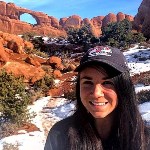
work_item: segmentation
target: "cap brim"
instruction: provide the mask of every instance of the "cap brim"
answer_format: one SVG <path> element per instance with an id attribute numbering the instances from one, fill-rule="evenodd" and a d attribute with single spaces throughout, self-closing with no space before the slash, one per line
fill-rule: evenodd
<path id="1" fill-rule="evenodd" d="M 79 72 L 83 70 L 85 68 L 89 66 L 96 65 L 96 64 L 102 66 L 103 68 L 103 65 L 106 65 L 113 68 L 114 69 L 120 72 L 124 72 L 124 68 L 123 68 L 118 65 L 117 67 L 116 64 L 112 64 L 114 63 L 107 61 L 109 60 L 103 60 L 101 61 L 97 60 L 99 61 L 93 60 L 89 61 L 88 61 L 81 64 L 73 71 L 78 72 Z"/>

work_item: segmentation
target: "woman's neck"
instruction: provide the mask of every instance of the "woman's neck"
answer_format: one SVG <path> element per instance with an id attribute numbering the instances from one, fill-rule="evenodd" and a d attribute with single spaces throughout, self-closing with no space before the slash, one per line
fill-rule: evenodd
<path id="1" fill-rule="evenodd" d="M 115 114 L 114 113 L 116 112 L 114 112 L 112 113 L 106 117 L 104 118 L 96 118 L 95 121 L 95 126 L 102 140 L 106 140 L 110 135 L 114 124 Z"/>

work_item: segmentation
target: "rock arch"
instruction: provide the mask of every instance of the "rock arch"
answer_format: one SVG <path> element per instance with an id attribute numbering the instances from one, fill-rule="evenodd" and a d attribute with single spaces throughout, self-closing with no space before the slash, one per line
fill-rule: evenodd
<path id="1" fill-rule="evenodd" d="M 18 16 L 19 21 L 21 17 L 21 16 L 25 14 L 28 14 L 32 16 L 35 20 L 37 25 L 41 24 L 40 23 L 40 20 L 35 16 L 33 14 L 24 12 L 20 12 Z"/>
<path id="2" fill-rule="evenodd" d="M 38 26 L 39 25 L 49 25 L 50 27 L 51 23 L 51 19 L 48 15 L 41 12 L 37 12 L 30 10 L 28 10 L 28 9 L 16 6 L 14 3 L 8 3 L 1 1 L 0 2 L 0 15 L 3 15 L 9 17 L 11 19 L 13 19 L 20 20 L 20 16 L 25 13 L 30 14 L 36 21 Z"/>
<path id="3" fill-rule="evenodd" d="M 21 15 L 25 13 L 30 14 L 36 21 L 38 26 L 39 25 L 44 25 L 42 24 L 47 25 L 51 25 L 51 21 L 48 15 L 41 12 L 37 12 L 30 10 L 22 8 L 18 8 L 18 13 L 19 11 L 18 16 L 19 19 Z"/>
<path id="4" fill-rule="evenodd" d="M 13 3 L 7 3 L 3 1 L 0 1 L 0 30 L 4 31 L 4 27 L 5 28 L 5 32 L 7 32 L 15 34 L 22 34 L 26 32 L 34 32 L 40 35 L 62 36 L 66 36 L 66 32 L 67 28 L 71 27 L 80 28 L 82 25 L 87 24 L 91 24 L 92 30 L 95 31 L 97 37 L 101 34 L 101 28 L 111 22 L 114 22 L 119 21 L 125 18 L 129 20 L 129 21 L 133 21 L 133 17 L 132 16 L 121 13 L 121 12 L 116 15 L 111 13 L 105 16 L 99 16 L 95 17 L 90 20 L 85 18 L 83 20 L 80 16 L 74 15 L 73 15 L 69 17 L 62 18 L 58 20 L 52 16 L 47 16 L 49 15 L 42 13 L 44 12 L 38 12 L 30 10 L 17 6 Z M 25 22 L 20 21 L 20 16 L 26 13 L 30 15 L 36 20 L 37 24 L 32 25 L 32 24 Z"/>

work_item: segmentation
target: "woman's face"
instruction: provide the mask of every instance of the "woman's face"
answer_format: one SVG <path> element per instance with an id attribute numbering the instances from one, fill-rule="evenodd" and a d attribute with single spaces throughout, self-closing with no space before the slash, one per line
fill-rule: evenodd
<path id="1" fill-rule="evenodd" d="M 91 113 L 94 118 L 104 118 L 113 112 L 113 110 L 117 107 L 118 101 L 117 96 L 112 79 L 109 79 L 108 75 L 105 73 L 103 69 L 97 69 L 92 67 L 88 67 L 86 68 L 80 72 L 80 97 L 83 104 L 87 110 L 87 111 Z"/>

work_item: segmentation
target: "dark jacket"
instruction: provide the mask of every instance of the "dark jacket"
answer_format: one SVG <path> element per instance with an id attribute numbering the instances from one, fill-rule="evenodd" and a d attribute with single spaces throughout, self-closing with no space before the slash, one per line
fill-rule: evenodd
<path id="1" fill-rule="evenodd" d="M 46 142 L 44 149 L 45 150 L 69 150 L 68 146 L 69 144 L 68 132 L 70 128 L 75 128 L 74 123 L 74 116 L 70 116 L 72 117 L 69 117 L 58 122 L 53 126 L 49 132 Z M 103 146 L 104 150 L 110 148 L 107 148 L 108 143 L 109 142 L 110 142 L 110 140 L 107 140 L 109 141 L 105 143 L 102 144 L 104 144 Z M 148 145 L 147 144 L 147 149 L 145 150 L 150 150 L 150 141 Z M 147 132 L 149 132 L 148 135 L 150 135 L 150 131 L 148 128 Z M 150 136 L 148 136 L 149 138 L 149 142 L 150 140 Z M 115 150 L 118 149 L 117 147 Z"/>
<path id="2" fill-rule="evenodd" d="M 67 118 L 60 121 L 55 124 L 51 129 L 48 135 L 44 149 L 45 150 L 67 150 L 67 146 L 69 142 L 68 136 L 67 135 L 69 128 L 74 126 L 73 119 L 74 121 L 73 117 L 74 116 Z"/>

